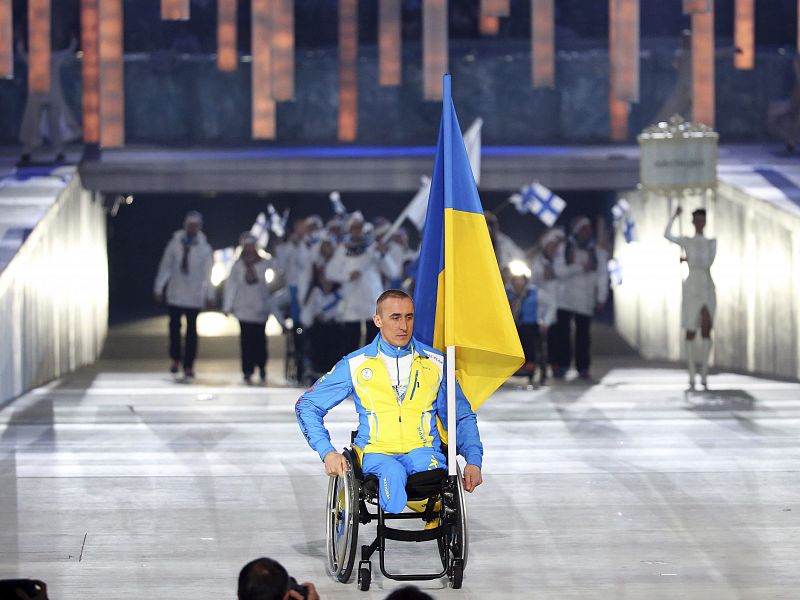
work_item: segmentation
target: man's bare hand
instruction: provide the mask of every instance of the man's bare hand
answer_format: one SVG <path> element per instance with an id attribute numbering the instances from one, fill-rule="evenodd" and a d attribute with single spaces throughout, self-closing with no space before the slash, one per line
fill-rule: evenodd
<path id="1" fill-rule="evenodd" d="M 347 461 L 342 453 L 332 451 L 324 456 L 324 462 L 326 474 L 332 477 L 335 476 L 343 476 L 347 471 Z"/>
<path id="2" fill-rule="evenodd" d="M 471 492 L 482 483 L 482 476 L 480 467 L 471 464 L 467 464 L 463 472 L 464 488 L 467 492 Z"/>
<path id="3" fill-rule="evenodd" d="M 309 600 L 320 600 L 320 597 L 313 583 L 309 582 L 305 582 L 300 585 L 307 588 L 308 592 L 306 598 Z M 288 597 L 294 600 L 303 600 L 303 596 L 298 592 L 294 590 L 290 590 L 288 593 Z"/>

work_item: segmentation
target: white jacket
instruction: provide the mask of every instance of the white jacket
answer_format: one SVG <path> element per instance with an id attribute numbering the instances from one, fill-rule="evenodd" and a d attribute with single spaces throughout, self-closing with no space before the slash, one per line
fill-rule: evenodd
<path id="1" fill-rule="evenodd" d="M 556 322 L 557 310 L 556 298 L 547 288 L 537 287 L 538 292 L 537 313 L 538 323 L 548 327 L 552 325 Z"/>
<path id="2" fill-rule="evenodd" d="M 363 253 L 355 256 L 348 256 L 346 244 L 341 244 L 336 250 L 326 269 L 326 277 L 332 281 L 341 283 L 342 300 L 339 308 L 342 322 L 370 320 L 375 311 L 375 303 L 379 295 L 383 292 L 382 275 L 391 279 L 399 276 L 399 269 L 388 252 L 383 258 L 372 243 Z M 360 277 L 354 280 L 350 279 L 352 272 L 360 271 Z"/>
<path id="3" fill-rule="evenodd" d="M 555 305 L 558 306 L 558 298 L 560 283 L 555 273 L 552 262 L 549 260 L 540 252 L 533 261 L 532 268 L 531 282 L 539 289 L 545 291 Z"/>
<path id="4" fill-rule="evenodd" d="M 225 285 L 223 300 L 223 311 L 232 314 L 241 321 L 252 323 L 265 323 L 271 312 L 275 312 L 273 305 L 270 291 L 265 278 L 266 271 L 270 266 L 270 261 L 263 259 L 253 264 L 257 279 L 256 283 L 250 284 L 246 281 L 246 266 L 241 258 L 234 263 Z"/>
<path id="5" fill-rule="evenodd" d="M 287 287 L 296 286 L 299 298 L 304 298 L 308 292 L 313 272 L 312 265 L 314 254 L 312 247 L 307 244 L 305 239 L 298 242 L 290 240 L 279 245 L 276 249 L 275 255 L 276 267 L 284 274 Z"/>
<path id="6" fill-rule="evenodd" d="M 587 316 L 593 316 L 597 304 L 604 304 L 608 296 L 609 282 L 607 266 L 609 256 L 607 251 L 600 247 L 596 246 L 585 249 L 572 242 L 572 247 L 574 251 L 574 260 L 568 264 L 566 258 L 567 242 L 560 245 L 554 257 L 553 267 L 559 282 L 556 299 L 558 308 Z M 596 270 L 586 271 L 584 267 L 591 259 L 592 251 L 596 256 Z"/>
<path id="7" fill-rule="evenodd" d="M 331 323 L 340 321 L 340 306 L 342 298 L 341 291 L 337 290 L 326 294 L 319 286 L 315 286 L 311 291 L 307 300 L 302 308 L 300 317 L 303 327 L 310 327 L 316 321 Z"/>
<path id="8" fill-rule="evenodd" d="M 389 254 L 398 270 L 398 274 L 396 278 L 391 278 L 390 281 L 400 279 L 405 275 L 404 267 L 409 262 L 414 261 L 420 252 L 417 250 L 413 250 L 399 243 L 390 240 L 387 245 L 387 254 Z"/>
<path id="9" fill-rule="evenodd" d="M 497 246 L 495 247 L 496 257 L 501 270 L 509 265 L 509 263 L 515 260 L 526 262 L 525 252 L 507 235 L 499 231 L 496 238 Z"/>
<path id="10" fill-rule="evenodd" d="M 184 251 L 185 230 L 181 229 L 175 232 L 166 246 L 160 262 L 154 285 L 155 294 L 162 294 L 166 285 L 166 301 L 167 305 L 201 310 L 205 307 L 213 262 L 212 249 L 202 231 L 198 232 L 190 245 L 188 257 L 188 273 L 183 273 L 181 267 Z"/>

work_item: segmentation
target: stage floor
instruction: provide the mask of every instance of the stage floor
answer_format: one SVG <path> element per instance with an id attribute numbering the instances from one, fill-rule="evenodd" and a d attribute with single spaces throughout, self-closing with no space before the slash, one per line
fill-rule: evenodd
<path id="1" fill-rule="evenodd" d="M 684 394 L 685 374 L 676 366 L 648 363 L 632 357 L 599 357 L 596 385 L 587 386 L 568 383 L 531 391 L 510 383 L 480 409 L 479 418 L 485 448 L 484 485 L 468 498 L 470 517 L 470 555 L 462 591 L 449 590 L 439 581 L 419 584 L 438 598 L 525 598 L 692 599 L 797 598 L 800 594 L 800 385 L 725 373 L 711 375 L 712 393 Z M 317 456 L 307 447 L 294 420 L 293 405 L 301 390 L 278 385 L 266 388 L 240 386 L 234 360 L 207 359 L 198 363 L 199 378 L 193 386 L 173 383 L 162 360 L 114 358 L 99 363 L 0 406 L 0 577 L 37 577 L 46 581 L 54 600 L 234 598 L 238 571 L 250 559 L 264 555 L 276 558 L 299 580 L 314 580 L 323 598 L 382 598 L 399 583 L 382 578 L 375 562 L 370 593 L 332 581 L 324 569 L 324 509 L 327 480 Z M 394 568 L 436 564 L 435 544 L 395 544 L 389 549 Z M 328 417 L 335 445 L 345 444 L 354 425 L 352 409 L 343 404 Z M 280 383 L 280 361 L 270 364 L 271 380 Z M 362 528 L 361 541 L 367 540 L 371 526 Z M 160 342 L 150 356 L 161 356 Z"/>

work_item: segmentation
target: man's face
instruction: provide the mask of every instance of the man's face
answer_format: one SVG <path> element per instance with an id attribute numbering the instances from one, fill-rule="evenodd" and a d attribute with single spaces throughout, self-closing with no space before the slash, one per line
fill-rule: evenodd
<path id="1" fill-rule="evenodd" d="M 560 245 L 561 241 L 560 239 L 553 239 L 547 243 L 544 249 L 544 253 L 547 258 L 553 258 L 559 245 Z"/>
<path id="2" fill-rule="evenodd" d="M 361 241 L 363 238 L 363 223 L 358 221 L 354 221 L 350 226 L 349 230 L 351 236 L 354 241 Z"/>
<path id="3" fill-rule="evenodd" d="M 587 242 L 591 239 L 592 235 L 592 230 L 591 226 L 587 224 L 582 226 L 575 235 L 576 239 L 579 243 L 583 243 Z"/>
<path id="4" fill-rule="evenodd" d="M 196 235 L 200 228 L 199 223 L 193 221 L 186 223 L 185 230 L 188 236 L 192 236 Z"/>
<path id="5" fill-rule="evenodd" d="M 378 314 L 374 315 L 373 319 L 376 326 L 381 330 L 381 334 L 384 340 L 393 346 L 398 347 L 405 346 L 410 340 L 413 332 L 414 316 L 414 305 L 412 300 L 408 298 L 401 298 L 389 297 L 382 302 L 378 310 Z"/>
<path id="6" fill-rule="evenodd" d="M 296 240 L 301 240 L 306 233 L 307 227 L 305 221 L 300 220 L 295 222 L 293 226 L 293 233 L 292 237 Z"/>
<path id="7" fill-rule="evenodd" d="M 325 258 L 331 258 L 335 250 L 333 244 L 328 240 L 323 240 L 320 245 L 319 251 L 321 256 Z"/>

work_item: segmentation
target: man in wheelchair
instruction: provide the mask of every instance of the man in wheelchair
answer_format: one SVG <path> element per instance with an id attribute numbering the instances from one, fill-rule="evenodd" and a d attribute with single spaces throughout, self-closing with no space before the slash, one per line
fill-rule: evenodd
<path id="1" fill-rule="evenodd" d="M 351 576 L 358 540 L 358 524 L 378 520 L 378 534 L 372 544 L 362 546 L 358 574 L 359 589 L 369 590 L 371 575 L 370 555 L 379 550 L 381 572 L 387 577 L 400 580 L 433 579 L 447 575 L 454 589 L 460 587 L 467 558 L 468 534 L 463 491 L 471 492 L 482 483 L 481 468 L 483 450 L 474 413 L 458 384 L 456 390 L 456 449 L 467 461 L 462 477 L 448 477 L 442 435 L 447 426 L 447 395 L 443 354 L 413 337 L 414 303 L 403 290 L 387 290 L 378 297 L 374 322 L 381 331 L 370 344 L 345 356 L 300 397 L 296 405 L 296 418 L 310 446 L 319 454 L 331 479 L 328 492 L 328 564 L 332 575 L 345 584 Z M 412 574 L 391 574 L 384 568 L 385 539 L 416 542 L 437 540 L 443 569 L 434 573 Z M 352 398 L 360 421 L 350 449 L 337 453 L 322 422 L 327 412 L 347 398 Z M 403 531 L 385 526 L 386 519 L 422 518 L 427 524 L 424 531 Z M 423 513 L 402 513 L 409 500 L 427 502 Z M 377 502 L 377 515 L 370 512 L 365 503 Z"/>
<path id="2" fill-rule="evenodd" d="M 380 332 L 370 344 L 345 356 L 298 399 L 295 410 L 300 427 L 309 444 L 319 455 L 329 476 L 342 476 L 347 468 L 347 460 L 333 446 L 323 420 L 327 412 L 347 398 L 352 396 L 360 422 L 352 445 L 360 456 L 363 475 L 373 474 L 379 479 L 379 504 L 386 513 L 402 513 L 407 501 L 405 486 L 409 475 L 435 469 L 446 469 L 446 459 L 442 451 L 440 431 L 446 429 L 446 389 L 443 354 L 413 338 L 414 306 L 411 296 L 400 290 L 386 290 L 378 298 L 373 319 Z M 461 389 L 456 386 L 457 422 L 456 428 L 457 450 L 465 459 L 464 490 L 471 492 L 482 483 L 481 467 L 483 451 L 475 415 Z"/>

